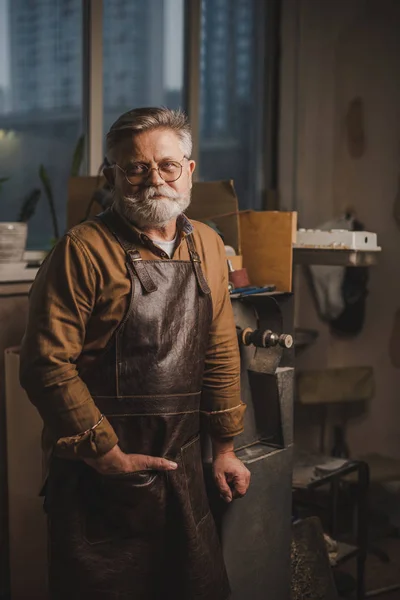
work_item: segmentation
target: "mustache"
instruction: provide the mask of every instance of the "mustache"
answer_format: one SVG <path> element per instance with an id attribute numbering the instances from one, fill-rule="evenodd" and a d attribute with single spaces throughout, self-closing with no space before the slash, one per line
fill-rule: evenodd
<path id="1" fill-rule="evenodd" d="M 138 191 L 134 194 L 126 195 L 125 194 L 123 198 L 132 202 L 144 202 L 152 199 L 158 196 L 162 196 L 165 198 L 172 200 L 179 200 L 182 196 L 176 191 L 167 186 L 150 186 Z"/>
<path id="2" fill-rule="evenodd" d="M 185 193 L 180 193 L 172 189 L 168 186 L 153 186 L 139 190 L 135 194 L 127 195 L 116 195 L 114 200 L 116 208 L 128 221 L 135 223 L 138 227 L 151 226 L 161 226 L 177 216 L 186 210 L 190 203 L 190 189 Z"/>

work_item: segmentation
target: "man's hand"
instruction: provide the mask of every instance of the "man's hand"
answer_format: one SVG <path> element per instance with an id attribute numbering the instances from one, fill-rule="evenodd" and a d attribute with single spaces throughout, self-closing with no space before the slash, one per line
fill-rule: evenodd
<path id="1" fill-rule="evenodd" d="M 95 459 L 85 459 L 85 462 L 99 473 L 105 475 L 124 473 L 128 473 L 146 470 L 164 471 L 175 470 L 178 464 L 160 457 L 155 457 L 137 454 L 124 454 L 117 444 L 107 453 Z"/>
<path id="2" fill-rule="evenodd" d="M 243 497 L 247 492 L 250 482 L 251 475 L 249 470 L 245 466 L 236 456 L 233 447 L 233 441 L 223 442 L 219 442 L 213 441 L 213 453 L 214 457 L 213 464 L 213 473 L 216 484 L 220 492 L 222 498 L 229 503 L 233 499 Z"/>

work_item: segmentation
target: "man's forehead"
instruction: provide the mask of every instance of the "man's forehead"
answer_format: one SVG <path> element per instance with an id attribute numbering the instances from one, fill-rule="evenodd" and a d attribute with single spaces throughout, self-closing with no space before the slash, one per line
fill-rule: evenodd
<path id="1" fill-rule="evenodd" d="M 181 150 L 179 138 L 174 131 L 162 129 L 156 129 L 136 134 L 124 136 L 121 140 L 116 149 L 118 155 L 126 160 L 150 159 L 176 156 L 180 159 Z"/>

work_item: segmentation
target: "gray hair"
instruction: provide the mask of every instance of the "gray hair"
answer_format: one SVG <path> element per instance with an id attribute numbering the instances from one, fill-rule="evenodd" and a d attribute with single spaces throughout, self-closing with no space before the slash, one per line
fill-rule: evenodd
<path id="1" fill-rule="evenodd" d="M 180 141 L 185 157 L 190 158 L 192 150 L 192 138 L 190 125 L 186 115 L 181 109 L 173 110 L 163 107 L 146 107 L 131 110 L 120 116 L 112 125 L 106 137 L 106 155 L 108 160 L 112 163 L 112 156 L 115 146 L 121 142 L 127 135 L 130 137 L 143 132 L 158 129 L 168 129 L 175 132 Z"/>

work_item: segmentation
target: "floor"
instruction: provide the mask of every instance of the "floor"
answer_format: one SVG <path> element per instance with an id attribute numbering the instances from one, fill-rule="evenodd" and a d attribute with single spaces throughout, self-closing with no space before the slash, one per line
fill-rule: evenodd
<path id="1" fill-rule="evenodd" d="M 400 582 L 400 539 L 386 539 L 379 542 L 379 548 L 387 553 L 390 559 L 389 563 L 385 564 L 375 556 L 371 554 L 368 556 L 366 570 L 366 581 L 367 591 L 393 585 Z M 375 597 L 379 600 L 400 600 L 400 589 L 389 593 L 385 593 Z M 340 567 L 340 571 L 350 574 L 354 577 L 356 576 L 355 567 L 355 560 L 353 559 Z M 349 596 L 341 596 L 341 600 L 354 600 L 355 596 L 351 595 Z"/>
<path id="2" fill-rule="evenodd" d="M 370 548 L 385 552 L 390 561 L 385 562 L 373 552 L 368 553 L 366 565 L 366 592 L 400 584 L 400 483 L 393 486 L 385 486 L 371 487 L 369 497 L 369 530 Z M 335 570 L 342 573 L 352 575 L 354 584 L 356 574 L 356 560 L 352 558 Z M 400 589 L 370 597 L 380 600 L 400 600 Z M 347 531 L 346 524 L 350 525 L 346 511 L 341 511 L 339 518 L 342 522 L 342 531 Z M 348 600 L 355 600 L 355 595 L 342 593 L 341 598 Z M 323 514 L 319 515 L 323 519 Z"/>
<path id="3" fill-rule="evenodd" d="M 385 587 L 400 583 L 400 539 L 385 539 L 380 541 L 377 545 L 379 549 L 385 551 L 390 558 L 390 562 L 386 564 L 372 554 L 368 555 L 366 567 L 366 587 L 367 591 Z M 384 600 L 400 600 L 400 589 L 392 592 L 382 594 L 373 597 Z M 356 574 L 355 569 L 356 560 L 352 559 L 346 564 L 341 566 L 339 570 L 349 573 L 355 577 Z"/>

